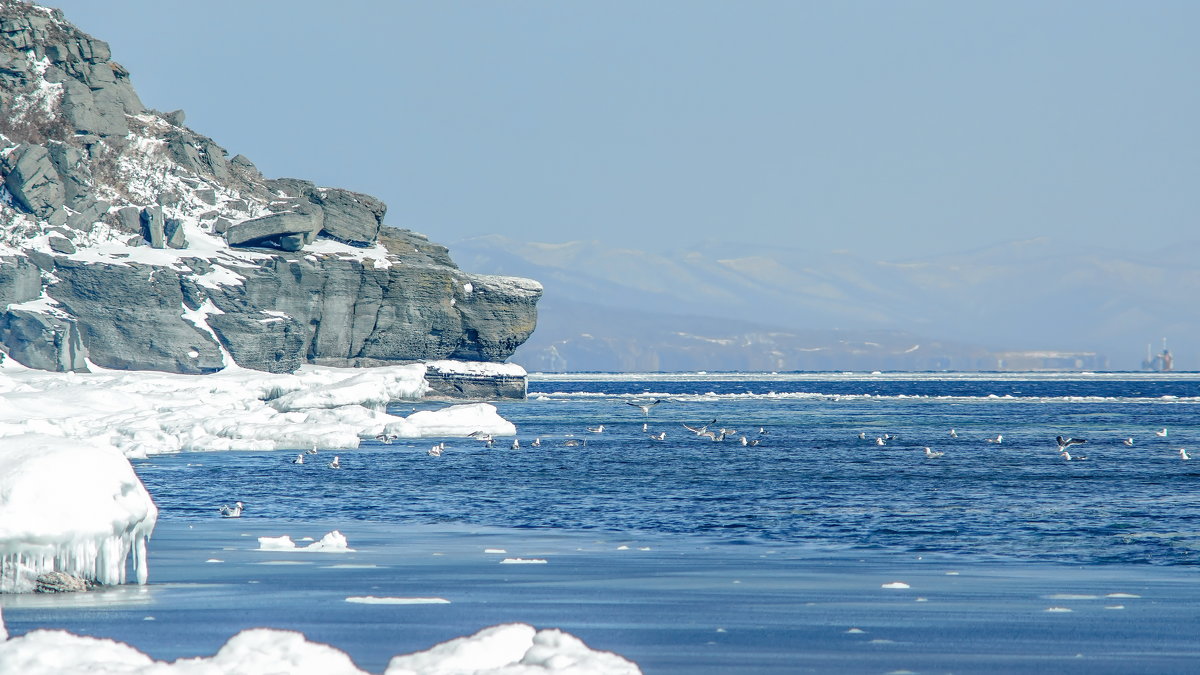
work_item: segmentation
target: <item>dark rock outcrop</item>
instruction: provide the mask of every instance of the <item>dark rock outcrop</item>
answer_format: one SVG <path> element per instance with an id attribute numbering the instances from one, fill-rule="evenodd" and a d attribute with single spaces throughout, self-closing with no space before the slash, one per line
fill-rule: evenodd
<path id="1" fill-rule="evenodd" d="M 112 60 L 108 45 L 77 30 L 59 12 L 15 0 L 0 0 L 0 146 L 0 172 L 7 199 L 0 199 L 0 269 L 0 348 L 25 365 L 52 370 L 81 370 L 88 360 L 106 368 L 210 373 L 234 362 L 245 367 L 287 373 L 306 363 L 364 366 L 442 359 L 503 361 L 533 332 L 541 286 L 529 280 L 468 274 L 457 268 L 445 249 L 419 234 L 385 225 L 386 206 L 374 197 L 293 178 L 266 179 L 245 156 L 231 157 L 213 140 L 186 128 L 183 110 L 162 113 L 144 108 L 124 68 Z"/>

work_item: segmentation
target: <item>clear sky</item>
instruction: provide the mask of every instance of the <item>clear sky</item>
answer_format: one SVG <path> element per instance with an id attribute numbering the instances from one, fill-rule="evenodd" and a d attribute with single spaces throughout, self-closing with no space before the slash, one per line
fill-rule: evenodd
<path id="1" fill-rule="evenodd" d="M 302 0 L 58 0 L 68 19 L 110 44 L 148 107 L 186 110 L 188 125 L 254 161 L 267 176 L 294 176 L 374 194 L 389 203 L 388 224 L 423 231 L 442 243 L 487 232 L 546 242 L 595 238 L 639 248 L 663 249 L 706 239 L 769 242 L 819 251 L 846 249 L 868 256 L 895 259 L 1037 236 L 1148 251 L 1194 236 L 1200 198 L 1200 39 L 1200 1 L 746 2 L 687 0 L 576 2 L 410 2 Z"/>

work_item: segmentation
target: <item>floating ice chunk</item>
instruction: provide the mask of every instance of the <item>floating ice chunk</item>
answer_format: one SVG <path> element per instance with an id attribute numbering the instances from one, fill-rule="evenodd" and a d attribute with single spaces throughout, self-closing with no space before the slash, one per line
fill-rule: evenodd
<path id="1" fill-rule="evenodd" d="M 857 627 L 853 627 L 844 632 L 848 634 L 862 634 L 867 632 Z"/>
<path id="2" fill-rule="evenodd" d="M 1125 609 L 1125 605 L 1121 605 L 1117 604 L 1119 605 L 1113 605 L 1105 606 L 1105 608 L 1103 609 L 1110 610 L 1121 610 Z"/>
<path id="3" fill-rule="evenodd" d="M 610 675 L 633 675 L 642 672 L 635 664 L 614 653 L 594 650 L 574 636 L 555 629 L 537 631 L 527 624 L 508 624 L 487 628 L 471 636 L 453 639 L 422 652 L 392 658 L 384 675 L 414 675 L 418 673 L 472 673 L 479 675 L 506 673 L 538 673 L 548 675 L 556 673 L 604 673 Z"/>
<path id="4" fill-rule="evenodd" d="M 1057 594 L 1042 596 L 1046 599 L 1059 600 L 1089 600 L 1098 599 L 1099 596 L 1087 594 L 1080 594 L 1061 593 Z"/>
<path id="5" fill-rule="evenodd" d="M 320 552 L 354 552 L 354 549 L 349 548 L 347 539 L 339 531 L 335 530 L 328 533 L 320 540 L 303 547 L 298 547 L 294 541 L 287 535 L 276 537 L 258 537 L 259 546 L 257 550 L 268 551 L 297 551 Z"/>
<path id="6" fill-rule="evenodd" d="M 138 584 L 147 581 L 146 541 L 152 533 L 159 512 L 129 462 L 118 449 L 104 443 L 33 434 L 6 437 L 0 445 L 0 543 L 0 592 L 31 592 L 37 575 L 54 570 L 103 584 L 120 584 L 126 582 L 127 564 L 131 556 Z"/>
<path id="7" fill-rule="evenodd" d="M 346 602 L 362 604 L 393 604 L 397 605 L 418 604 L 450 604 L 450 601 L 442 598 L 434 597 L 386 597 L 364 596 L 354 596 L 346 598 Z"/>
<path id="8" fill-rule="evenodd" d="M 287 534 L 277 537 L 258 537 L 259 546 L 258 550 L 269 551 L 285 551 L 296 550 L 296 545 Z"/>
<path id="9" fill-rule="evenodd" d="M 450 406 L 436 411 L 421 411 L 413 413 L 405 419 L 406 426 L 411 430 L 408 434 L 396 432 L 402 436 L 409 437 L 466 436 L 473 432 L 478 431 L 495 436 L 511 436 L 516 434 L 516 428 L 512 423 L 500 417 L 495 406 L 487 403 L 475 403 Z"/>
<path id="10" fill-rule="evenodd" d="M 488 548 L 484 550 L 484 553 L 497 554 L 504 554 L 508 552 L 505 549 L 495 548 Z"/>
<path id="11" fill-rule="evenodd" d="M 1118 592 L 1108 594 L 1104 597 L 1113 598 L 1140 598 L 1140 595 L 1125 593 Z"/>
<path id="12" fill-rule="evenodd" d="M 543 564 L 547 563 L 547 559 L 527 559 L 517 557 L 519 558 L 506 558 L 500 561 L 503 564 Z"/>
<path id="13" fill-rule="evenodd" d="M 906 589 L 910 588 L 910 585 L 904 582 L 896 581 L 882 584 L 881 588 L 890 589 Z"/>
<path id="14" fill-rule="evenodd" d="M 1069 608 L 1061 607 L 1057 606 L 1053 606 L 1044 610 L 1045 612 L 1052 613 L 1070 613 L 1074 611 Z"/>

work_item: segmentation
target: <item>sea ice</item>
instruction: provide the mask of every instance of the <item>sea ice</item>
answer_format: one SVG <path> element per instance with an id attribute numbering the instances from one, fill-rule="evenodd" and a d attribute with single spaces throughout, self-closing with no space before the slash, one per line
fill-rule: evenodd
<path id="1" fill-rule="evenodd" d="M 126 567 L 131 554 L 138 583 L 147 583 L 146 541 L 153 531 L 159 512 L 127 459 L 113 447 L 105 444 L 37 434 L 25 434 L 4 438 L 0 446 L 0 526 L 0 592 L 25 592 L 33 589 L 36 576 L 54 570 L 103 584 L 121 584 L 126 582 Z"/>
<path id="2" fill-rule="evenodd" d="M 0 673 L 19 673 L 23 675 L 60 675 L 78 673 L 137 675 L 245 675 L 268 673 L 283 675 L 369 675 L 355 666 L 347 654 L 331 646 L 309 641 L 298 632 L 261 628 L 245 630 L 233 636 L 212 657 L 186 658 L 169 663 L 156 661 L 132 646 L 112 640 L 81 636 L 58 630 L 36 630 L 9 640 L 0 615 Z M 552 629 L 538 631 L 527 624 L 506 624 L 483 629 L 474 635 L 453 639 L 425 651 L 393 658 L 384 675 L 447 675 L 451 673 L 471 673 L 475 675 L 566 675 L 573 673 L 639 674 L 638 666 L 616 654 L 591 649 L 575 636 Z"/>
<path id="3" fill-rule="evenodd" d="M 365 439 L 386 433 L 406 438 L 430 436 L 466 436 L 475 431 L 498 435 L 515 435 L 515 427 L 497 414 L 495 406 L 484 403 L 455 405 L 402 417 L 384 412 L 389 401 L 419 399 L 428 390 L 423 364 L 357 369 L 305 366 L 292 374 L 274 374 L 235 368 L 211 375 L 183 375 L 153 372 L 110 371 L 98 368 L 92 373 L 51 373 L 27 369 L 9 359 L 0 366 L 0 438 L 33 433 L 112 444 L 130 458 L 182 451 L 307 449 L 316 446 L 326 449 L 354 449 Z M 467 371 L 509 373 L 508 364 L 464 364 L 459 367 Z M 443 369 L 456 362 L 438 362 Z"/>
<path id="4" fill-rule="evenodd" d="M 298 551 L 338 553 L 347 552 L 354 552 L 354 549 L 349 548 L 347 539 L 339 531 L 335 530 L 328 533 L 320 540 L 303 547 L 298 547 L 292 539 L 287 535 L 276 537 L 258 537 L 259 546 L 257 550 L 268 551 Z"/>

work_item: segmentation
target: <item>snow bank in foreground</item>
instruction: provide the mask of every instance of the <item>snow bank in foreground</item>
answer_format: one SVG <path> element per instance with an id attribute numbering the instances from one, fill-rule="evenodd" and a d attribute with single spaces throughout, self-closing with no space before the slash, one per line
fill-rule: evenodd
<path id="1" fill-rule="evenodd" d="M 37 575 L 55 570 L 104 584 L 124 584 L 128 559 L 131 553 L 138 583 L 147 582 L 146 543 L 157 520 L 157 508 L 126 458 L 117 449 L 102 443 L 37 434 L 25 434 L 0 438 L 0 592 L 31 592 Z"/>
<path id="2" fill-rule="evenodd" d="M 371 438 L 384 433 L 406 438 L 430 436 L 465 436 L 477 430 L 496 435 L 514 435 L 516 429 L 488 404 L 459 405 L 402 417 L 383 412 L 388 401 L 418 399 L 427 392 L 424 364 L 358 369 L 305 366 L 292 375 L 237 369 L 201 376 L 151 372 L 106 371 L 62 374 L 25 369 L 9 360 L 0 369 L 0 441 L 19 434 L 38 433 L 76 440 L 92 440 L 117 447 L 129 458 L 180 451 L 305 449 L 316 446 L 323 449 L 350 449 L 358 447 L 361 438 Z M 500 368 L 505 364 L 481 364 Z"/>
<path id="3" fill-rule="evenodd" d="M 5 641 L 3 623 L 0 617 L 0 673 L 20 673 L 24 675 L 61 675 L 74 673 L 98 675 L 256 675 L 268 672 L 283 675 L 365 675 L 344 652 L 323 644 L 308 642 L 301 633 L 261 628 L 236 633 L 213 657 L 182 659 L 170 663 L 156 661 L 127 644 L 57 631 L 39 630 Z M 484 629 L 472 636 L 453 639 L 422 652 L 392 658 L 384 675 L 449 675 L 453 673 L 471 673 L 475 675 L 560 675 L 589 673 L 621 675 L 641 673 L 636 665 L 616 654 L 589 649 L 580 639 L 554 629 L 538 631 L 526 624 L 505 624 Z"/>

